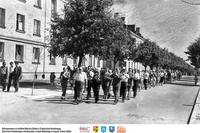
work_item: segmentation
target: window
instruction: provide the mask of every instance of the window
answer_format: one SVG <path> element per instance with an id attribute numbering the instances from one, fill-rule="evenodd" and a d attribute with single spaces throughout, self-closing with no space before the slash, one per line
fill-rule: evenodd
<path id="1" fill-rule="evenodd" d="M 2 42 L 0 42 L 0 61 L 3 61 L 4 59 L 4 43 Z"/>
<path id="2" fill-rule="evenodd" d="M 57 11 L 57 0 L 51 0 L 51 5 L 52 3 L 51 9 L 52 13 L 52 17 L 54 17 Z"/>
<path id="3" fill-rule="evenodd" d="M 41 0 L 35 0 L 34 8 L 35 7 L 42 9 L 41 8 Z"/>
<path id="4" fill-rule="evenodd" d="M 77 58 L 73 58 L 73 65 L 76 66 L 77 66 Z"/>
<path id="5" fill-rule="evenodd" d="M 97 62 L 97 67 L 100 67 L 100 59 L 98 57 Z"/>
<path id="6" fill-rule="evenodd" d="M 33 47 L 33 59 L 32 63 L 35 64 L 39 64 L 40 52 L 40 48 Z"/>
<path id="7" fill-rule="evenodd" d="M 84 67 L 86 66 L 86 62 L 87 58 L 86 60 L 85 55 L 82 60 L 81 66 L 85 66 Z"/>
<path id="8" fill-rule="evenodd" d="M 24 50 L 24 46 L 20 45 L 16 45 L 15 58 L 16 61 L 23 62 Z"/>
<path id="9" fill-rule="evenodd" d="M 67 60 L 68 58 L 66 54 L 62 59 L 62 64 L 63 66 L 67 66 Z"/>
<path id="10" fill-rule="evenodd" d="M 17 14 L 17 20 L 16 31 L 20 32 L 24 32 L 22 33 L 26 32 L 24 31 L 25 27 L 25 16 L 20 14 Z"/>
<path id="11" fill-rule="evenodd" d="M 40 21 L 35 19 L 34 20 L 34 31 L 33 35 L 38 36 L 40 36 Z"/>
<path id="12" fill-rule="evenodd" d="M 5 28 L 5 9 L 1 8 L 0 9 L 0 27 Z"/>
<path id="13" fill-rule="evenodd" d="M 89 59 L 89 65 L 92 66 L 93 65 L 92 56 L 90 54 Z"/>
<path id="14" fill-rule="evenodd" d="M 53 65 L 57 64 L 56 63 L 55 61 L 56 61 L 54 56 L 50 53 L 50 63 L 48 64 Z"/>

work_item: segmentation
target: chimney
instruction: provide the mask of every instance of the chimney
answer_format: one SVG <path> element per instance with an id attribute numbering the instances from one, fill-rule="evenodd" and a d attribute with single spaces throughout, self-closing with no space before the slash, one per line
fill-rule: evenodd
<path id="1" fill-rule="evenodd" d="M 114 14 L 114 19 L 118 19 L 119 17 L 119 13 L 117 12 L 115 13 Z"/>
<path id="2" fill-rule="evenodd" d="M 135 33 L 135 25 L 128 25 L 128 29 Z"/>
<path id="3" fill-rule="evenodd" d="M 138 26 L 136 29 L 136 34 L 138 34 L 139 36 L 140 32 L 140 28 Z"/>
<path id="4" fill-rule="evenodd" d="M 125 25 L 125 17 L 121 17 L 122 24 L 123 22 Z"/>

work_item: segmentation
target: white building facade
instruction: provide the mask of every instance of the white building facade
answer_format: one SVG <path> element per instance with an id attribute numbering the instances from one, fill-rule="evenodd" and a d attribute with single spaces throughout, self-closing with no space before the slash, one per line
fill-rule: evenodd
<path id="1" fill-rule="evenodd" d="M 34 76 L 36 70 L 38 79 L 43 79 L 41 75 L 45 74 L 45 79 L 49 79 L 50 72 L 55 72 L 58 76 L 62 69 L 62 68 L 68 65 L 71 67 L 78 64 L 78 59 L 74 59 L 67 57 L 62 58 L 58 57 L 54 58 L 48 51 L 48 44 L 50 40 L 49 33 L 51 19 L 54 12 L 61 12 L 64 4 L 63 4 L 62 0 L 12 0 L 12 3 L 5 0 L 0 0 L 0 62 L 5 60 L 8 66 L 10 61 L 19 61 L 22 67 L 23 71 L 23 80 L 33 80 Z M 102 67 L 103 61 L 99 60 L 93 56 L 87 55 L 84 61 L 83 65 L 88 66 L 90 65 L 94 67 Z"/>

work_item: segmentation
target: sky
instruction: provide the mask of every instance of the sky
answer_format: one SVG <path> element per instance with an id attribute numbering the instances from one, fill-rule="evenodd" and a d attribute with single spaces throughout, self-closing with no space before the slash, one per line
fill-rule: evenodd
<path id="1" fill-rule="evenodd" d="M 187 60 L 187 55 L 184 53 L 189 45 L 197 39 L 200 35 L 200 5 L 191 5 L 184 3 L 180 0 L 115 0 L 114 8 L 114 12 L 119 12 L 125 15 L 126 19 L 126 24 L 135 24 L 141 28 L 141 32 L 144 37 L 156 42 L 160 47 L 165 48 L 179 56 Z M 189 2 L 200 2 L 200 0 L 186 0 Z"/>

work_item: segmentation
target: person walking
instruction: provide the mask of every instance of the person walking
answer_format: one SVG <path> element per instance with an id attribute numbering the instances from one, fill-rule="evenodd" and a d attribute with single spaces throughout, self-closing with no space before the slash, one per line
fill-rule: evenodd
<path id="1" fill-rule="evenodd" d="M 114 99 L 114 104 L 117 104 L 119 99 L 119 92 L 121 85 L 121 79 L 119 71 L 119 69 L 115 69 L 112 74 L 111 76 L 112 80 L 113 91 L 115 100 Z"/>
<path id="2" fill-rule="evenodd" d="M 6 63 L 7 62 L 3 61 L 2 66 L 0 68 L 0 82 L 2 86 L 2 91 L 4 92 L 6 88 L 6 82 L 8 74 L 8 67 L 7 69 Z"/>
<path id="3" fill-rule="evenodd" d="M 110 74 L 108 70 L 108 67 L 105 71 L 103 70 L 101 74 L 102 78 L 102 87 L 104 95 L 104 99 L 108 99 L 110 97 L 109 90 L 110 85 L 112 78 L 111 80 Z"/>
<path id="4" fill-rule="evenodd" d="M 100 72 L 97 70 L 96 70 L 92 79 L 92 84 L 93 82 L 92 86 L 94 94 L 95 102 L 96 104 L 99 100 L 99 92 L 101 83 Z"/>
<path id="5" fill-rule="evenodd" d="M 133 69 L 129 68 L 128 76 L 129 75 L 128 81 L 127 92 L 128 92 L 127 96 L 127 100 L 131 100 L 130 99 L 131 88 L 133 87 L 133 80 L 134 74 L 133 73 Z"/>
<path id="6" fill-rule="evenodd" d="M 91 98 L 91 93 L 92 83 L 93 79 L 92 81 L 94 74 L 94 73 L 91 67 L 92 66 L 89 66 L 87 72 L 88 83 L 87 92 L 87 99 Z"/>
<path id="7" fill-rule="evenodd" d="M 149 76 L 149 72 L 148 74 L 147 70 L 146 69 L 144 75 L 144 79 L 143 83 L 144 81 L 144 87 L 146 91 L 148 87 Z"/>
<path id="8" fill-rule="evenodd" d="M 160 85 L 162 86 L 164 84 L 165 74 L 163 70 L 162 70 L 160 74 Z"/>
<path id="9" fill-rule="evenodd" d="M 62 94 L 61 99 L 65 99 L 66 93 L 68 82 L 70 78 L 70 70 L 65 68 L 64 66 L 63 71 L 62 73 L 61 71 L 60 77 L 60 81 L 62 89 Z"/>
<path id="10" fill-rule="evenodd" d="M 137 91 L 139 83 L 140 77 L 139 70 L 136 70 L 134 76 L 134 81 L 133 92 L 134 92 L 133 97 L 134 99 L 137 95 Z"/>
<path id="11" fill-rule="evenodd" d="M 76 72 L 75 72 L 73 77 L 75 78 L 73 78 L 75 82 L 74 93 L 74 95 L 75 103 L 78 104 L 82 102 L 82 92 L 85 86 L 86 88 L 87 84 L 87 75 L 83 71 L 82 67 L 78 67 L 80 68 L 77 68 Z"/>
<path id="12" fill-rule="evenodd" d="M 15 92 L 18 92 L 19 88 L 19 82 L 22 78 L 22 69 L 20 65 L 19 67 L 19 62 L 17 61 L 15 61 L 15 66 L 13 74 L 13 83 L 15 90 Z"/>
<path id="13" fill-rule="evenodd" d="M 121 81 L 120 94 L 122 97 L 122 102 L 125 102 L 127 87 L 128 83 L 129 75 L 127 74 L 125 69 L 124 68 L 121 72 Z"/>
<path id="14" fill-rule="evenodd" d="M 13 79 L 14 67 L 14 63 L 12 62 L 10 62 L 9 73 L 8 79 L 7 92 L 11 91 L 10 90 L 10 87 L 12 83 Z"/>

